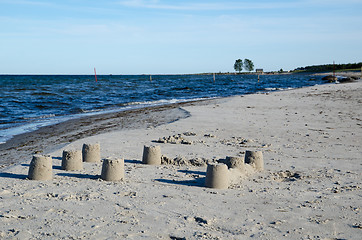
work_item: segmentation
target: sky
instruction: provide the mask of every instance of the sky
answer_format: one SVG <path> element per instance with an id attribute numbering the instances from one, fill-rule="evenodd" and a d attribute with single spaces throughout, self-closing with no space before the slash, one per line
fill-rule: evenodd
<path id="1" fill-rule="evenodd" d="M 335 63 L 353 63 L 362 61 L 362 0 L 281 0 L 277 1 L 255 0 L 204 0 L 200 1 L 186 0 L 70 0 L 0 0 L 0 74 L 92 74 L 95 67 L 98 74 L 175 74 L 213 72 L 234 72 L 233 66 L 236 59 L 249 59 L 253 61 L 255 68 L 261 68 L 266 71 L 289 70 L 305 66 Z"/>

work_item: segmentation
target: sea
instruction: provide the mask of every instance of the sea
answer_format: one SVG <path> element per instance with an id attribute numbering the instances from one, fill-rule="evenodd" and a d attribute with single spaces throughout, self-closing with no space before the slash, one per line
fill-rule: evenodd
<path id="1" fill-rule="evenodd" d="M 71 119 L 92 115 L 167 104 L 197 100 L 249 94 L 261 92 L 279 91 L 316 85 L 325 83 L 319 78 L 306 74 L 264 75 L 260 75 L 258 81 L 258 75 L 238 75 L 232 74 L 218 75 L 205 75 L 106 75 L 100 76 L 82 75 L 0 75 L 0 143 L 4 143 L 15 135 L 33 131 L 41 127 L 51 125 Z"/>

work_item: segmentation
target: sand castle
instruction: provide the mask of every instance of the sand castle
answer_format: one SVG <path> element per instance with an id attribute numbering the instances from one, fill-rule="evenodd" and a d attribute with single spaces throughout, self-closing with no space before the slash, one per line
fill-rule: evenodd
<path id="1" fill-rule="evenodd" d="M 101 158 L 100 153 L 100 144 L 98 143 L 93 144 L 85 143 L 82 148 L 82 154 L 83 162 L 100 162 Z"/>
<path id="2" fill-rule="evenodd" d="M 61 169 L 63 170 L 70 171 L 83 170 L 83 162 L 100 162 L 100 146 L 97 142 L 97 144 L 83 144 L 82 151 L 78 150 L 64 150 L 62 154 L 62 158 Z M 49 156 L 38 155 L 34 155 L 29 168 L 28 178 L 31 180 L 50 180 L 53 178 L 52 173 L 52 158 Z M 101 175 L 101 179 L 108 181 L 118 181 L 124 179 L 124 159 L 104 159 L 102 166 Z M 155 157 L 151 155 L 151 159 Z M 160 153 L 159 149 L 158 147 L 158 152 Z"/>
<path id="3" fill-rule="evenodd" d="M 142 161 L 142 163 L 150 165 L 160 165 L 161 163 L 161 151 L 160 146 L 144 146 L 143 156 Z"/>
<path id="4" fill-rule="evenodd" d="M 38 155 L 34 155 L 30 164 L 28 175 L 29 180 L 52 180 L 53 176 L 52 169 L 52 158 L 49 156 Z"/>
<path id="5" fill-rule="evenodd" d="M 207 166 L 207 167 L 205 183 L 205 186 L 210 188 L 223 189 L 227 189 L 229 186 L 229 174 L 227 165 L 218 163 L 212 163 Z"/>
<path id="6" fill-rule="evenodd" d="M 119 181 L 124 179 L 124 159 L 104 159 L 103 162 L 101 174 L 101 179 L 105 180 L 106 181 Z"/>
<path id="7" fill-rule="evenodd" d="M 205 186 L 210 188 L 221 189 L 227 189 L 231 183 L 256 171 L 261 171 L 264 169 L 263 156 L 261 151 L 246 151 L 245 157 L 243 159 L 242 157 L 228 156 L 219 163 L 212 163 L 208 164 L 207 169 L 205 182 Z"/>
<path id="8" fill-rule="evenodd" d="M 228 167 L 229 168 L 234 168 L 238 169 L 242 171 L 245 169 L 244 159 L 242 157 L 228 156 L 226 158 L 226 164 Z"/>
<path id="9" fill-rule="evenodd" d="M 83 162 L 100 162 L 100 144 L 83 144 L 82 151 L 78 150 L 64 150 L 62 154 L 62 158 L 61 169 L 63 170 L 70 171 L 83 170 Z M 52 158 L 49 156 L 38 155 L 34 155 L 30 165 L 29 170 L 28 178 L 32 180 L 50 180 L 53 178 L 52 173 Z M 124 159 L 112 159 L 108 158 L 103 160 L 102 168 L 101 173 L 101 179 L 108 181 L 119 181 L 124 179 Z M 155 157 L 152 154 L 151 157 Z"/>
<path id="10" fill-rule="evenodd" d="M 235 156 L 227 156 L 226 159 L 221 160 L 217 163 L 208 163 L 207 166 L 205 182 L 205 187 L 219 189 L 227 189 L 232 181 L 234 179 L 247 174 L 246 163 L 256 171 L 262 171 L 264 168 L 263 156 L 261 151 L 246 151 L 244 158 Z M 62 156 L 62 162 L 61 169 L 68 171 L 83 170 L 83 162 L 100 162 L 100 144 L 90 144 L 84 143 L 81 151 L 79 150 L 64 150 Z M 52 180 L 52 158 L 49 156 L 35 155 L 30 165 L 29 172 L 29 179 L 38 180 Z M 103 160 L 101 172 L 101 179 L 108 181 L 119 181 L 124 179 L 124 158 L 108 158 Z M 151 165 L 160 165 L 162 157 L 160 146 L 146 146 L 145 144 L 141 163 Z"/>
<path id="11" fill-rule="evenodd" d="M 245 163 L 252 165 L 257 171 L 261 171 L 264 170 L 264 166 L 263 155 L 261 151 L 246 151 L 245 156 Z"/>
<path id="12" fill-rule="evenodd" d="M 64 150 L 62 156 L 62 164 L 61 168 L 64 170 L 69 171 L 81 170 L 83 169 L 82 152 L 79 150 Z"/>

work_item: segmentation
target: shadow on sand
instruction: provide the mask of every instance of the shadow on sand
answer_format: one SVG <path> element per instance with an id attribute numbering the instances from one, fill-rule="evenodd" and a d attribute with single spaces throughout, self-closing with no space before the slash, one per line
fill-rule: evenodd
<path id="1" fill-rule="evenodd" d="M 62 170 L 61 167 L 62 166 L 54 166 L 53 164 L 52 169 L 57 170 Z"/>
<path id="2" fill-rule="evenodd" d="M 206 172 L 202 171 L 198 171 L 184 170 L 178 170 L 178 172 L 180 172 L 188 174 L 197 175 L 201 175 L 206 176 Z"/>
<path id="3" fill-rule="evenodd" d="M 79 173 L 58 173 L 57 176 L 69 177 L 73 178 L 86 179 L 99 179 L 100 177 L 100 175 L 83 174 Z"/>
<path id="4" fill-rule="evenodd" d="M 172 184 L 188 186 L 199 187 L 204 187 L 205 179 L 205 177 L 200 177 L 202 178 L 198 178 L 191 180 L 182 180 L 182 181 L 166 179 L 156 179 L 154 180 L 163 183 Z"/>
<path id="5" fill-rule="evenodd" d="M 20 179 L 25 179 L 29 176 L 21 174 L 8 173 L 4 172 L 0 172 L 0 177 L 5 178 Z"/>
<path id="6" fill-rule="evenodd" d="M 126 163 L 141 164 L 142 164 L 142 161 L 138 160 L 134 160 L 126 159 L 123 161 Z"/>

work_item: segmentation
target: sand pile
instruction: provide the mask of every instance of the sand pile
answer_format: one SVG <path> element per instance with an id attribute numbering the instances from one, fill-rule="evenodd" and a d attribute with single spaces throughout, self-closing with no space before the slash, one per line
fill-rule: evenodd
<path id="1" fill-rule="evenodd" d="M 154 142 L 161 143 L 179 144 L 184 144 L 189 145 L 193 144 L 193 141 L 189 140 L 183 137 L 186 136 L 196 136 L 197 134 L 193 132 L 186 132 L 182 134 L 179 134 L 171 136 L 164 137 L 160 138 L 156 141 Z"/>
<path id="2" fill-rule="evenodd" d="M 200 167 L 207 166 L 207 164 L 216 162 L 214 160 L 204 158 L 196 157 L 198 158 L 187 159 L 184 157 L 180 157 L 170 158 L 164 155 L 162 155 L 161 162 L 162 164 L 167 165 L 186 166 L 193 166 Z"/>

